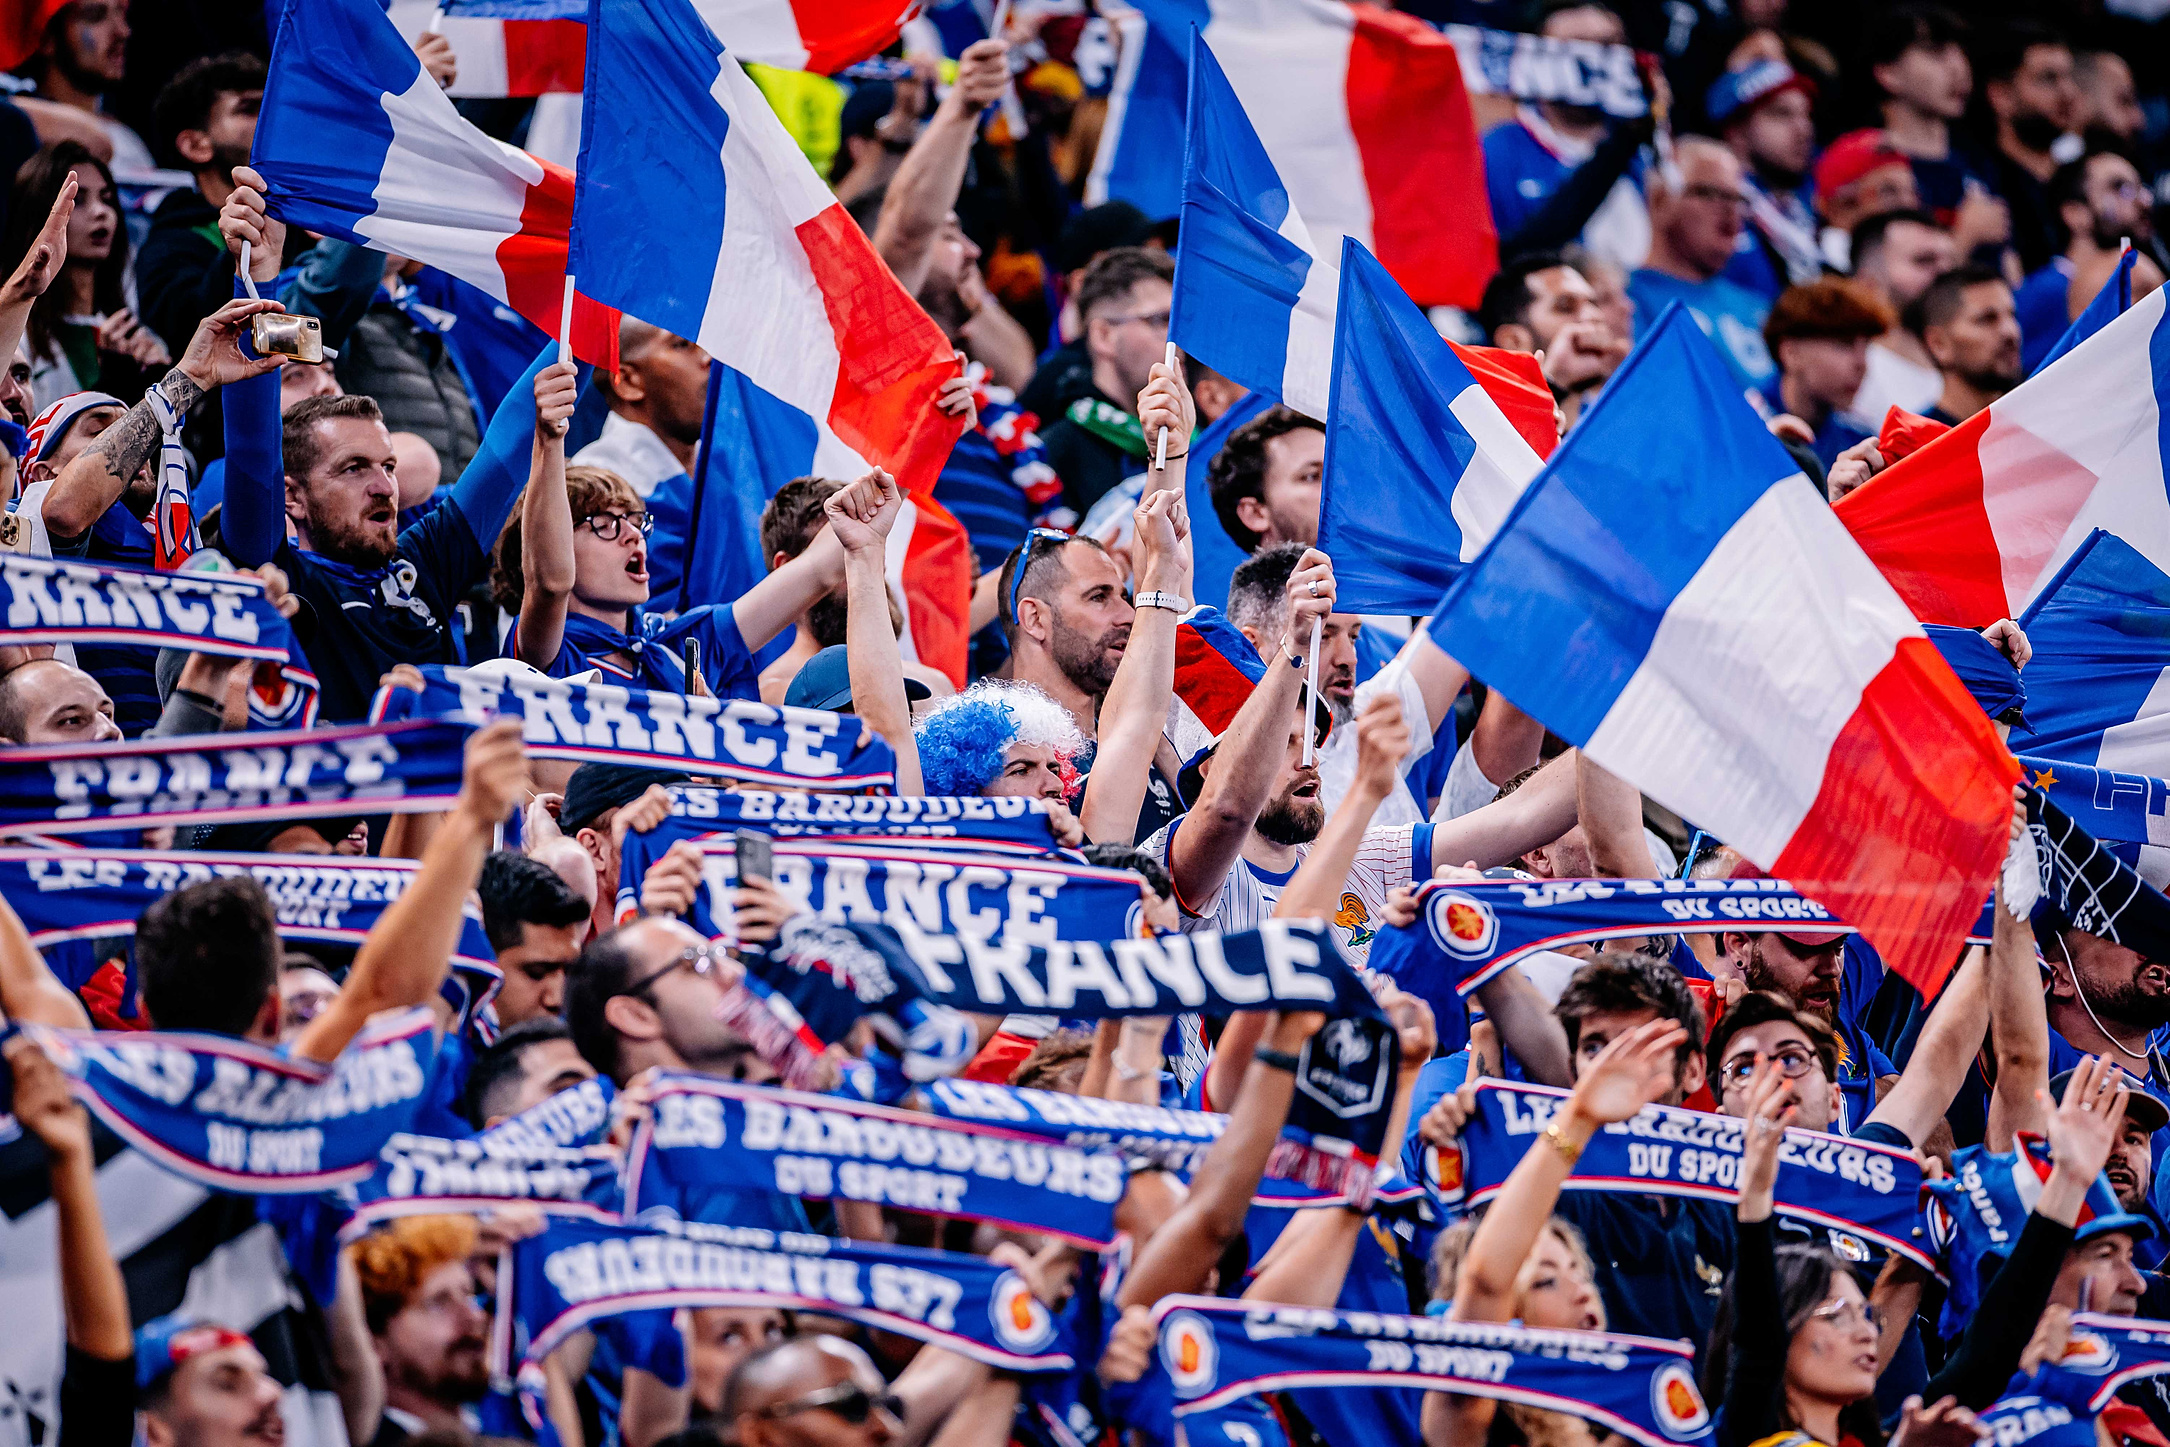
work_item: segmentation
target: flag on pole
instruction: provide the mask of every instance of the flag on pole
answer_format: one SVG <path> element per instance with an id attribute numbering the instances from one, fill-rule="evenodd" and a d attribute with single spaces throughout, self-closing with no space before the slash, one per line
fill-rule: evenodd
<path id="1" fill-rule="evenodd" d="M 1482 156 L 1454 42 L 1413 16 L 1341 0 L 1130 0 L 1144 19 L 1118 18 L 1123 45 L 1100 143 L 1087 184 L 1086 202 L 1127 199 L 1158 219 L 1178 216 L 1185 176 L 1169 163 L 1170 138 L 1184 134 L 1190 34 L 1195 27 L 1216 57 L 1311 239 L 1313 257 L 1332 258 L 1344 234 L 1363 241 L 1419 304 L 1475 307 L 1497 264 L 1497 240 L 1485 191 Z"/>
<path id="2" fill-rule="evenodd" d="M 1340 266 L 1341 280 L 1318 543 L 1335 561 L 1338 608 L 1349 613 L 1423 613 L 1490 538 L 1558 441 L 1554 403 L 1536 356 L 1455 344 L 1444 339 L 1359 241 L 1346 237 Z"/>
<path id="3" fill-rule="evenodd" d="M 374 0 L 286 0 L 250 161 L 266 178 L 269 210 L 290 224 L 426 263 L 480 289 L 553 336 L 559 330 L 574 187 L 570 172 L 490 138 L 459 115 Z M 573 350 L 584 360 L 615 370 L 619 315 L 582 292 L 573 312 Z"/>
<path id="4" fill-rule="evenodd" d="M 1898 973 L 1932 998 L 1947 974 L 2005 856 L 2017 765 L 1924 632 L 1743 399 L 1726 363 L 1680 306 L 1669 308 L 1441 602 L 1430 629 L 1437 644 L 1592 758 L 1859 928 Z M 1679 418 L 1695 418 L 1694 447 L 1681 446 Z"/>
<path id="5" fill-rule="evenodd" d="M 2099 529 L 2090 535 L 2019 620 L 2035 650 L 2026 674 L 2025 726 L 2013 729 L 2011 743 L 2015 752 L 2156 777 L 2170 776 L 2170 576 L 2126 542 Z"/>
<path id="6" fill-rule="evenodd" d="M 1982 412 L 1951 428 L 1837 503 L 1834 512 L 1919 619 L 1976 628 L 2023 612 L 2044 583 L 2097 527 L 2117 535 L 2159 566 L 2170 566 L 2170 492 L 2166 492 L 2164 395 L 2170 391 L 2170 294 L 2158 289 Z"/>
<path id="7" fill-rule="evenodd" d="M 961 370 L 948 340 L 898 283 L 869 241 L 814 172 L 752 81 L 688 0 L 592 0 L 588 21 L 589 49 L 578 190 L 571 229 L 572 267 L 584 291 L 700 345 L 759 392 L 808 419 L 815 439 L 806 471 L 850 480 L 876 465 L 889 469 L 913 504 L 913 518 L 895 534 L 914 654 L 963 683 L 972 552 L 964 529 L 932 500 L 932 485 L 963 425 L 933 407 L 941 385 Z M 795 473 L 763 480 L 769 492 Z"/>
<path id="8" fill-rule="evenodd" d="M 2040 372 L 2101 330 L 2110 321 L 2124 313 L 2132 305 L 2132 277 L 2137 255 L 2128 242 L 2111 277 L 2032 369 L 2030 374 Z"/>

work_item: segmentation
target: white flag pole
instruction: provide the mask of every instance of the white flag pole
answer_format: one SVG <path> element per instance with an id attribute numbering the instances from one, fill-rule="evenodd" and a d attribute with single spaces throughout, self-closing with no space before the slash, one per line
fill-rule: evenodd
<path id="1" fill-rule="evenodd" d="M 1315 721 L 1317 712 L 1321 645 L 1322 616 L 1314 616 L 1311 631 L 1308 661 L 1306 715 L 1302 725 L 1304 742 L 1302 761 L 1304 767 L 1312 767 L 1314 760 L 1316 737 Z"/>
<path id="2" fill-rule="evenodd" d="M 571 330 L 575 291 L 575 278 L 569 272 L 565 278 L 561 315 L 561 322 L 558 335 L 557 362 L 563 363 L 572 359 Z"/>
<path id="3" fill-rule="evenodd" d="M 1169 429 L 1164 426 L 1160 429 L 1154 471 L 1164 472 L 1167 455 Z M 1172 375 L 1178 365 L 1177 348 L 1175 343 L 1171 341 L 1166 345 L 1165 364 Z"/>

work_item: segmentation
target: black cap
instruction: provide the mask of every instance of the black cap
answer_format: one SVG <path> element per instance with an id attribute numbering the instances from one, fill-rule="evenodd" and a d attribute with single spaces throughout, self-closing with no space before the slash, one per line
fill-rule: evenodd
<path id="1" fill-rule="evenodd" d="M 787 706 L 839 711 L 849 709 L 852 703 L 848 647 L 840 644 L 822 649 L 802 667 L 789 684 L 782 703 Z M 931 697 L 931 688 L 923 682 L 907 675 L 904 681 L 907 702 L 917 702 Z"/>
<path id="2" fill-rule="evenodd" d="M 559 813 L 559 828 L 568 835 L 593 825 L 599 815 L 637 800 L 652 785 L 668 785 L 688 782 L 688 775 L 678 771 L 617 764 L 587 763 L 574 770 L 566 785 Z"/>
<path id="3" fill-rule="evenodd" d="M 840 118 L 840 138 L 872 136 L 880 119 L 894 107 L 895 83 L 885 80 L 863 80 L 854 83 L 843 105 Z"/>
<path id="4" fill-rule="evenodd" d="M 1116 200 L 1085 209 L 1070 219 L 1061 230 L 1055 250 L 1054 259 L 1058 269 L 1067 273 L 1084 267 L 1101 253 L 1121 247 L 1144 245 L 1154 234 L 1154 224 L 1140 208 L 1127 201 Z"/>
<path id="5" fill-rule="evenodd" d="M 2130 1087 L 2125 1115 L 2141 1125 L 2151 1134 L 2170 1125 L 2170 1107 L 2148 1091 L 2140 1080 L 2130 1077 L 2128 1071 L 2126 1084 Z M 2048 1086 L 2053 1100 L 2060 1103 L 2075 1070 L 2067 1070 L 2052 1078 Z"/>

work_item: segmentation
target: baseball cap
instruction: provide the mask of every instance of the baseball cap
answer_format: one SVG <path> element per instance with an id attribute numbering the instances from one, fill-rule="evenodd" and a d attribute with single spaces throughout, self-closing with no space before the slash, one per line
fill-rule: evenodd
<path id="1" fill-rule="evenodd" d="M 855 82 L 848 97 L 844 101 L 840 117 L 840 138 L 872 136 L 880 120 L 892 110 L 895 99 L 895 84 L 889 80 L 871 79 Z"/>
<path id="2" fill-rule="evenodd" d="M 126 408 L 126 404 L 116 397 L 100 392 L 84 391 L 70 394 L 54 402 L 35 417 L 28 430 L 29 461 L 41 461 L 48 457 L 60 444 L 73 424 L 87 411 L 102 407 Z"/>
<path id="3" fill-rule="evenodd" d="M 149 1391 L 191 1357 L 236 1346 L 252 1344 L 248 1335 L 189 1313 L 177 1312 L 152 1320 L 135 1332 L 135 1369 L 138 1392 Z"/>
<path id="4" fill-rule="evenodd" d="M 684 772 L 618 764 L 590 763 L 579 766 L 568 779 L 559 811 L 559 827 L 567 836 L 593 825 L 601 814 L 630 803 L 644 794 L 649 786 L 685 783 L 689 778 Z"/>
<path id="5" fill-rule="evenodd" d="M 852 702 L 848 645 L 834 645 L 821 650 L 802 667 L 788 686 L 783 702 L 787 706 L 837 711 L 849 708 Z M 923 681 L 907 676 L 904 681 L 907 702 L 917 702 L 931 697 L 931 689 Z"/>
<path id="6" fill-rule="evenodd" d="M 1853 131 L 1834 140 L 1817 161 L 1814 168 L 1815 191 L 1819 202 L 1875 171 L 1891 165 L 1911 165 L 1910 159 L 1894 147 L 1883 130 L 1871 128 Z"/>
<path id="7" fill-rule="evenodd" d="M 2170 1106 L 2148 1091 L 2141 1081 L 2122 1071 L 2130 1091 L 2125 1114 L 2142 1125 L 2151 1133 L 2170 1125 Z M 2054 1101 L 2061 1102 L 2075 1071 L 2067 1070 L 2053 1077 L 2049 1083 L 2049 1091 Z"/>
<path id="8" fill-rule="evenodd" d="M 1765 59 L 1739 70 L 1727 71 L 1714 82 L 1707 93 L 1706 110 L 1709 120 L 1715 125 L 1722 125 L 1736 117 L 1744 119 L 1755 106 L 1787 90 L 1797 90 L 1814 99 L 1817 89 L 1814 82 L 1782 61 Z"/>
<path id="9" fill-rule="evenodd" d="M 1139 207 L 1127 201 L 1112 200 L 1079 212 L 1063 226 L 1054 249 L 1054 260 L 1058 270 L 1068 272 L 1085 266 L 1095 257 L 1108 250 L 1145 244 L 1154 234 L 1153 222 Z"/>

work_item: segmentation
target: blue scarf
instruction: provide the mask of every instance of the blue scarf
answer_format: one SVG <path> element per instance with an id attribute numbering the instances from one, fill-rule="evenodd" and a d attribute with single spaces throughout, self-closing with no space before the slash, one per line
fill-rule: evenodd
<path id="1" fill-rule="evenodd" d="M 1264 1392 L 1313 1387 L 1407 1387 L 1488 1398 L 1574 1415 L 1649 1447 L 1677 1447 L 1711 1440 L 1710 1413 L 1696 1386 L 1692 1349 L 1685 1344 L 1597 1332 L 1535 1330 L 1514 1325 L 1258 1304 L 1192 1296 L 1167 1297 L 1153 1308 L 1160 1331 L 1154 1369 L 1171 1386 L 1177 1420 Z"/>
<path id="2" fill-rule="evenodd" d="M 644 638 L 624 632 L 592 617 L 569 613 L 564 624 L 564 644 L 577 651 L 590 667 L 597 656 L 620 652 L 632 660 L 640 687 L 684 696 L 686 689 L 683 662 L 666 646 L 650 646 Z"/>
<path id="3" fill-rule="evenodd" d="M 957 844 L 982 853 L 1044 854 L 1057 847 L 1045 801 L 1010 797 L 917 797 L 729 791 L 703 786 L 671 786 L 674 804 L 672 826 L 685 831 L 674 837 L 697 838 L 704 834 L 750 828 L 779 837 L 843 837 L 909 839 L 914 845 Z"/>
<path id="4" fill-rule="evenodd" d="M 578 1147 L 603 1144 L 608 1132 L 615 1089 L 609 1077 L 598 1076 L 569 1087 L 481 1132 L 479 1138 L 487 1142 L 500 1142 L 517 1151 L 535 1152 L 547 1147 Z"/>
<path id="5" fill-rule="evenodd" d="M 254 1195 L 317 1192 L 361 1181 L 374 1171 L 385 1142 L 409 1128 L 427 1093 L 435 1047 L 431 1014 L 420 1007 L 367 1026 L 333 1065 L 293 1060 L 241 1040 L 201 1034 L 80 1032 L 24 1025 L 73 1082 L 75 1091 L 109 1128 L 162 1167 L 209 1188 Z"/>
<path id="6" fill-rule="evenodd" d="M 132 826 L 435 811 L 446 809 L 459 792 L 468 720 L 441 719 L 241 735 L 183 737 L 98 744 L 40 745 L 0 749 L 0 835 L 81 833 L 125 822 Z"/>
<path id="7" fill-rule="evenodd" d="M 654 1082 L 651 1117 L 636 1131 L 627 1166 L 627 1198 L 640 1199 L 640 1177 L 655 1170 L 677 1184 L 768 1191 L 787 1196 L 867 1201 L 894 1208 L 989 1221 L 1024 1231 L 1050 1233 L 1099 1250 L 1114 1243 L 1114 1210 L 1128 1186 L 1125 1160 L 1113 1150 L 1052 1144 L 1043 1137 L 826 1096 L 808 1095 L 685 1075 L 664 1075 Z"/>
<path id="8" fill-rule="evenodd" d="M 756 1229 L 675 1222 L 670 1230 L 553 1217 L 545 1230 L 512 1246 L 510 1271 L 500 1266 L 500 1320 L 524 1329 L 523 1362 L 540 1361 L 571 1332 L 597 1319 L 635 1311 L 683 1306 L 776 1307 L 839 1316 L 946 1348 L 1010 1373 L 1069 1370 L 1076 1362 L 1066 1332 L 1015 1271 L 975 1256 Z M 493 1346 L 497 1376 L 512 1376 L 512 1333 L 501 1329 Z"/>
<path id="9" fill-rule="evenodd" d="M 842 790 L 893 784 L 895 753 L 853 717 L 819 710 L 777 707 L 740 699 L 687 698 L 675 692 L 520 675 L 512 678 L 432 665 L 422 670 L 426 685 L 420 693 L 402 688 L 381 688 L 372 703 L 371 720 L 500 715 L 522 718 L 529 753 L 534 757 L 646 765 L 769 783 Z"/>
<path id="10" fill-rule="evenodd" d="M 1368 967 L 1393 978 L 1400 987 L 1440 1007 L 1457 995 L 1467 997 L 1515 962 L 1532 953 L 1566 944 L 1656 933 L 1719 933 L 1724 931 L 1802 929 L 1852 932 L 1820 905 L 1799 895 L 1785 882 L 1766 879 L 1708 880 L 1587 879 L 1542 881 L 1511 880 L 1425 885 L 1420 893 L 1421 913 L 1410 926 L 1381 928 L 1373 944 Z"/>
<path id="11" fill-rule="evenodd" d="M 370 1175 L 351 1188 L 345 1202 L 354 1213 L 340 1232 L 342 1242 L 356 1239 L 380 1223 L 408 1215 L 476 1211 L 518 1201 L 549 1213 L 615 1224 L 620 1217 L 616 1153 L 606 1146 L 516 1149 L 503 1139 L 456 1140 L 400 1133 L 386 1142 Z"/>
<path id="12" fill-rule="evenodd" d="M 2066 1350 L 2058 1361 L 2041 1365 L 2030 1377 L 2015 1376 L 2007 1395 L 2025 1392 L 2064 1406 L 2090 1421 L 2086 1442 L 2094 1441 L 2090 1418 L 2107 1407 L 2117 1392 L 2130 1381 L 2170 1373 L 2170 1323 L 2096 1314 L 2074 1314 Z M 1991 1421 L 2004 1401 L 1983 1415 Z M 2000 1445 L 2007 1440 L 2001 1431 L 1996 1439 Z"/>
<path id="13" fill-rule="evenodd" d="M 1779 1213 L 1817 1226 L 1846 1229 L 1934 1271 L 1939 1263 L 1915 1237 L 1921 1168 L 1908 1151 L 1821 1133 L 1789 1128 L 1781 1148 L 1776 1194 Z M 1736 1202 L 1744 1122 L 1736 1118 L 1654 1104 L 1628 1122 L 1603 1126 L 1586 1144 L 1565 1189 L 1682 1196 Z M 1458 1147 L 1424 1152 L 1426 1182 L 1445 1205 L 1480 1206 L 1493 1197 L 1569 1095 L 1569 1091 L 1483 1079 L 1476 1089 L 1477 1110 L 1465 1127 Z"/>

